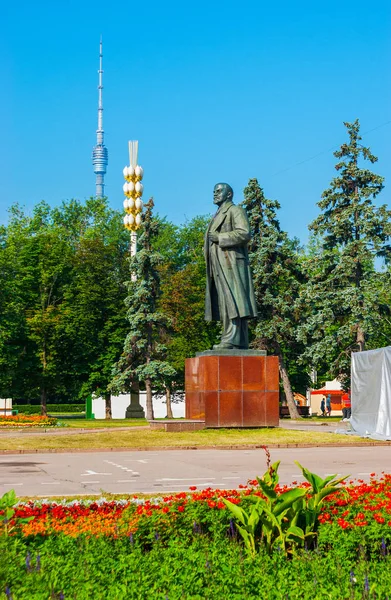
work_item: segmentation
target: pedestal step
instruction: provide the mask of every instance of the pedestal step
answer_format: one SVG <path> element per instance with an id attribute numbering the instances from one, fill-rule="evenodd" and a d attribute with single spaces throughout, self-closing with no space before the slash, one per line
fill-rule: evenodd
<path id="1" fill-rule="evenodd" d="M 163 429 L 167 432 L 171 432 L 194 431 L 206 428 L 205 427 L 205 420 L 180 420 L 177 419 L 173 420 L 153 420 L 149 421 L 150 428 L 155 430 L 158 429 Z"/>

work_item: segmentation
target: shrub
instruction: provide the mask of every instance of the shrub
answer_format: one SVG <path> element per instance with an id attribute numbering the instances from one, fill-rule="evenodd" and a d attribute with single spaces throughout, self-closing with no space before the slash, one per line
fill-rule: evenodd
<path id="1" fill-rule="evenodd" d="M 47 410 L 48 414 L 55 413 L 60 413 L 64 414 L 69 413 L 81 413 L 85 411 L 85 404 L 47 404 Z M 14 404 L 13 408 L 18 410 L 19 413 L 24 414 L 41 414 L 41 405 L 22 405 Z"/>

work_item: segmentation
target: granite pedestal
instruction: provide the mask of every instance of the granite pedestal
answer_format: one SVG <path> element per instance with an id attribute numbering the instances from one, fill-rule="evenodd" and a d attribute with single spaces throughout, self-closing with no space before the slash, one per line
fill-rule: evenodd
<path id="1" fill-rule="evenodd" d="M 227 427 L 270 427 L 279 425 L 279 375 L 278 356 L 266 356 L 265 352 L 246 350 L 216 350 L 198 354 L 195 358 L 187 359 L 185 377 L 186 407 L 186 419 L 205 419 L 205 425 L 212 428 Z"/>

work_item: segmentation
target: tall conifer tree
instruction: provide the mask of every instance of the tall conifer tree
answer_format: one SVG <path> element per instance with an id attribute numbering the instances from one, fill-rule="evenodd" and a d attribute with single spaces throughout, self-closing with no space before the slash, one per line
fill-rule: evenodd
<path id="1" fill-rule="evenodd" d="M 280 206 L 278 201 L 266 199 L 257 179 L 250 179 L 248 185 L 244 190 L 244 200 L 243 204 L 247 211 L 251 228 L 252 238 L 249 247 L 249 257 L 252 269 L 255 293 L 258 307 L 258 319 L 256 323 L 252 345 L 258 348 L 266 349 L 278 356 L 281 377 L 291 418 L 300 418 L 294 399 L 286 362 L 286 355 L 289 351 L 295 353 L 298 345 L 295 336 L 295 325 L 296 317 L 294 306 L 299 290 L 302 275 L 295 245 L 281 229 L 276 213 Z"/>
<path id="2" fill-rule="evenodd" d="M 381 327 L 381 314 L 384 306 L 380 273 L 376 272 L 375 257 L 388 259 L 390 255 L 391 213 L 385 205 L 377 207 L 373 201 L 383 188 L 383 178 L 361 165 L 365 160 L 374 163 L 378 160 L 367 147 L 361 145 L 360 126 L 358 120 L 352 123 L 345 123 L 349 138 L 334 154 L 338 161 L 335 167 L 338 174 L 331 182 L 330 187 L 322 193 L 322 200 L 318 204 L 322 212 L 309 227 L 321 241 L 317 253 L 309 261 L 310 282 L 301 299 L 312 309 L 305 324 L 299 328 L 299 338 L 308 344 L 306 354 L 316 368 L 318 363 L 329 364 L 329 376 L 344 376 L 345 380 L 349 379 L 351 351 L 362 351 L 373 333 Z"/>
<path id="3" fill-rule="evenodd" d="M 146 209 L 143 216 L 143 228 L 139 243 L 139 248 L 135 256 L 130 259 L 130 271 L 132 275 L 131 281 L 127 282 L 128 294 L 126 299 L 127 315 L 130 326 L 129 331 L 125 339 L 123 352 L 119 360 L 114 367 L 111 389 L 117 392 L 130 391 L 133 384 L 139 381 L 144 382 L 146 390 L 146 417 L 149 421 L 154 418 L 152 395 L 153 384 L 161 384 L 175 375 L 175 370 L 165 359 L 166 349 L 162 342 L 162 337 L 169 326 L 169 320 L 166 315 L 157 309 L 157 304 L 160 293 L 160 278 L 158 270 L 158 266 L 161 261 L 161 256 L 153 250 L 153 242 L 158 233 L 158 221 L 153 219 L 152 213 L 154 204 L 151 198 L 146 205 Z"/>

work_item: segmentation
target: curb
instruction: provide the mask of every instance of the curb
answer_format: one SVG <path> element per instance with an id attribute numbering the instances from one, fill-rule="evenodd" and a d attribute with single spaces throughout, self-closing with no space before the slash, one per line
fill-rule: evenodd
<path id="1" fill-rule="evenodd" d="M 113 452 L 128 452 L 157 451 L 204 450 L 251 450 L 265 448 L 280 448 L 284 449 L 289 448 L 293 449 L 322 447 L 339 448 L 343 447 L 347 448 L 362 447 L 391 446 L 391 442 L 371 441 L 373 442 L 357 442 L 353 444 L 328 443 L 296 444 L 291 443 L 281 444 L 274 444 L 272 443 L 263 445 L 259 444 L 238 445 L 216 446 L 166 446 L 126 447 L 114 448 L 116 447 L 100 448 L 96 449 L 92 448 L 72 448 L 66 449 L 62 448 L 46 449 L 42 449 L 0 450 L 0 455 L 61 453 L 90 453 Z"/>

